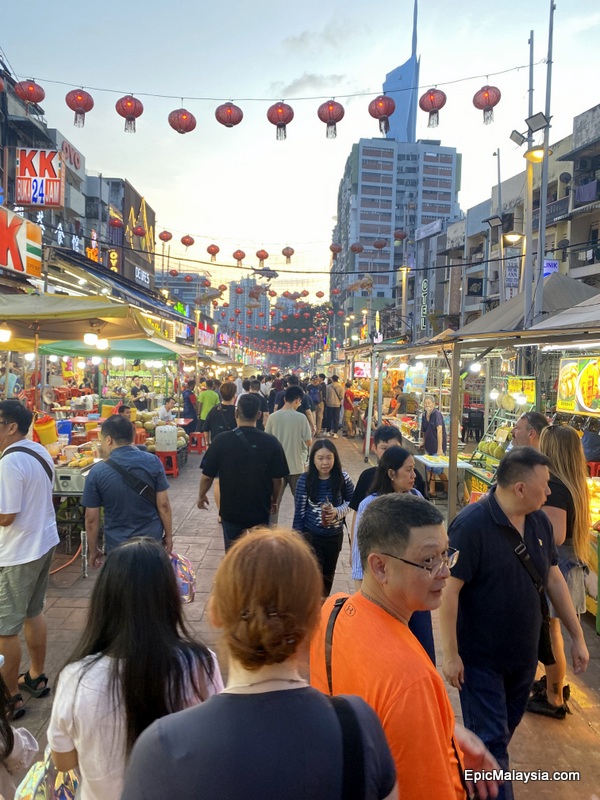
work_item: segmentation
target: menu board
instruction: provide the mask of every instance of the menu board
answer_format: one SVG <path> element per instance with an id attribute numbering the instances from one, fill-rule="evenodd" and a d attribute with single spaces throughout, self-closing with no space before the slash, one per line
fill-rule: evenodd
<path id="1" fill-rule="evenodd" d="M 420 395 L 424 394 L 426 390 L 428 373 L 428 367 L 425 365 L 419 369 L 414 366 L 410 366 L 406 369 L 404 391 L 405 393 L 414 392 Z"/>
<path id="2" fill-rule="evenodd" d="M 600 358 L 591 358 L 561 358 L 557 386 L 557 411 L 588 415 L 600 415 Z"/>
<path id="3" fill-rule="evenodd" d="M 525 396 L 528 404 L 534 405 L 536 402 L 536 378 L 529 378 L 514 377 L 508 378 L 507 387 L 507 391 L 510 396 L 516 393 L 523 393 Z"/>

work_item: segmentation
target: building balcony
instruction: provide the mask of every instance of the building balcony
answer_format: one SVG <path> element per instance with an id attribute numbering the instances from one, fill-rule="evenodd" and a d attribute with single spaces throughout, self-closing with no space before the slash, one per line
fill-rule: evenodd
<path id="1" fill-rule="evenodd" d="M 576 279 L 583 279 L 595 275 L 600 275 L 600 246 L 597 245 L 571 251 L 569 258 L 569 277 Z"/>

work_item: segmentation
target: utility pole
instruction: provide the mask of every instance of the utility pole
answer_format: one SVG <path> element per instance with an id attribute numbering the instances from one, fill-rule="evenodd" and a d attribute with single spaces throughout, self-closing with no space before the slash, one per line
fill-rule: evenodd
<path id="1" fill-rule="evenodd" d="M 522 288 L 524 300 L 524 317 L 523 328 L 528 329 L 531 325 L 533 313 L 532 302 L 533 258 L 533 163 L 526 158 L 526 176 L 525 221 L 525 256 L 522 281 Z M 533 117 L 533 69 L 534 47 L 534 33 L 532 29 L 529 39 L 529 65 L 528 118 Z M 533 142 L 533 134 L 528 127 L 527 150 L 531 149 Z"/>

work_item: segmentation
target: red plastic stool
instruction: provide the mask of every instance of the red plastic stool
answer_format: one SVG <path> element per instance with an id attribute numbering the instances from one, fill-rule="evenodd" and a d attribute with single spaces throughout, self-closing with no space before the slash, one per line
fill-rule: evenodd
<path id="1" fill-rule="evenodd" d="M 166 475 L 170 475 L 174 477 L 178 477 L 179 473 L 177 457 L 177 451 L 173 451 L 171 452 L 157 452 L 155 453 L 163 465 Z"/>
<path id="2" fill-rule="evenodd" d="M 590 477 L 600 477 L 600 462 L 593 462 L 587 461 L 587 465 L 589 469 L 589 473 Z"/>
<path id="3" fill-rule="evenodd" d="M 207 439 L 207 434 L 200 432 L 193 432 L 189 435 L 188 452 L 195 452 L 199 454 L 203 453 L 207 448 L 208 444 Z"/>

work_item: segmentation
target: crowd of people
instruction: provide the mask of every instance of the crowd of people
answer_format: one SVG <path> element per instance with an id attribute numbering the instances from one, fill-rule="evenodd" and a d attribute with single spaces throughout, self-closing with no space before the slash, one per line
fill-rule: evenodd
<path id="1" fill-rule="evenodd" d="M 14 797 L 12 774 L 36 757 L 35 739 L 9 723 L 25 714 L 23 692 L 39 698 L 54 692 L 48 740 L 57 770 L 79 769 L 81 800 L 150 800 L 171 796 L 192 799 L 201 791 L 211 798 L 384 798 L 456 800 L 473 796 L 513 800 L 512 783 L 483 776 L 474 786 L 472 773 L 509 768 L 508 745 L 526 710 L 564 720 L 569 693 L 560 621 L 570 634 L 573 671 L 585 671 L 589 658 L 579 620 L 589 521 L 585 463 L 580 437 L 569 427 L 550 425 L 542 414 L 524 413 L 515 426 L 513 447 L 500 463 L 496 483 L 482 501 L 464 508 L 447 528 L 395 426 L 382 426 L 373 431 L 377 466 L 365 469 L 354 486 L 334 442 L 349 387 L 332 378 L 323 392 L 319 375 L 304 385 L 293 375 L 280 382 L 262 379 L 209 385 L 197 396 L 192 382 L 187 400 L 211 442 L 200 463 L 198 509 L 216 504 L 226 552 L 217 572 L 209 606 L 210 621 L 220 633 L 220 659 L 187 630 L 172 562 L 173 524 L 165 474 L 156 456 L 133 447 L 133 427 L 123 412 L 106 419 L 100 433 L 102 461 L 91 469 L 83 494 L 91 566 L 99 570 L 83 634 L 52 687 L 45 673 L 46 635 L 43 602 L 58 536 L 52 501 L 52 461 L 44 448 L 27 438 L 33 415 L 17 401 L 0 401 L 0 619 L 0 795 Z M 349 512 L 353 512 L 349 531 L 355 593 L 330 596 Z M 459 690 L 464 726 L 457 724 L 436 660 L 430 612 L 440 609 L 443 677 Z M 423 428 L 431 450 L 446 446 L 434 406 L 425 406 Z M 278 527 L 278 510 L 287 485 L 295 499 L 292 529 Z M 21 631 L 26 645 L 30 668 L 21 673 Z M 545 678 L 534 682 L 539 657 L 545 665 Z M 104 546 L 98 539 L 103 516 Z"/>

